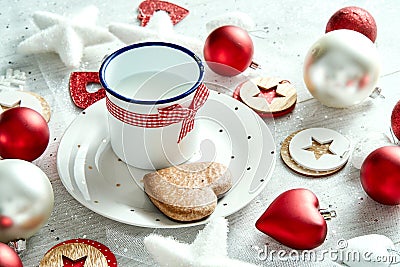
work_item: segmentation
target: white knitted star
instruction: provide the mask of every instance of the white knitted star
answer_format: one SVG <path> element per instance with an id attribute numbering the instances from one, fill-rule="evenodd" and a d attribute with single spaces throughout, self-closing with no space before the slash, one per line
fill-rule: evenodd
<path id="1" fill-rule="evenodd" d="M 228 258 L 227 251 L 227 240 L 228 224 L 226 219 L 222 218 L 216 218 L 207 224 L 203 230 L 199 232 L 196 238 L 192 244 L 184 244 L 170 237 L 164 237 L 154 234 L 148 236 L 143 240 L 147 249 L 156 261 L 162 266 L 181 266 L 204 267 L 223 267 L 227 266 L 240 267 L 255 267 L 256 265 Z"/>
<path id="2" fill-rule="evenodd" d="M 198 39 L 175 33 L 173 28 L 173 24 L 167 12 L 163 11 L 156 11 L 152 17 L 146 27 L 132 25 L 121 23 L 113 23 L 109 25 L 109 31 L 117 37 L 126 44 L 130 44 L 138 42 L 147 41 L 160 41 L 169 42 L 181 45 L 191 50 L 198 55 L 202 54 L 203 42 Z"/>
<path id="3" fill-rule="evenodd" d="M 83 9 L 77 14 L 70 19 L 60 15 L 44 11 L 34 12 L 33 17 L 34 22 L 41 31 L 33 35 L 19 44 L 16 51 L 22 54 L 30 54 L 52 52 L 57 53 L 64 64 L 69 67 L 78 67 L 82 58 L 84 47 L 107 42 L 114 39 L 113 35 L 103 28 L 96 26 L 96 22 L 98 14 L 98 9 L 94 6 L 90 6 Z"/>

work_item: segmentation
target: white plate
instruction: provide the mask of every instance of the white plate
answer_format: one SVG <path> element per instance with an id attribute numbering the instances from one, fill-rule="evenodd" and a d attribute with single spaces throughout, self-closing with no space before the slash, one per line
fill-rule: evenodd
<path id="1" fill-rule="evenodd" d="M 97 102 L 82 112 L 72 123 L 66 131 L 61 141 L 57 155 L 57 166 L 62 183 L 71 195 L 83 205 L 95 212 L 111 219 L 128 224 L 144 227 L 161 228 L 174 228 L 191 226 L 205 223 L 213 217 L 218 216 L 227 216 L 234 213 L 244 207 L 264 189 L 275 167 L 276 156 L 273 135 L 263 120 L 255 113 L 240 102 L 228 96 L 211 91 L 210 96 L 205 105 L 199 110 L 195 123 L 195 127 L 200 127 L 200 133 L 202 140 L 199 151 L 190 161 L 215 161 L 228 165 L 234 179 L 234 185 L 230 191 L 218 201 L 217 208 L 208 219 L 191 223 L 182 223 L 170 220 L 159 211 L 150 201 L 143 190 L 142 178 L 148 171 L 134 168 L 119 160 L 111 149 L 108 132 L 107 113 L 104 99 Z"/>

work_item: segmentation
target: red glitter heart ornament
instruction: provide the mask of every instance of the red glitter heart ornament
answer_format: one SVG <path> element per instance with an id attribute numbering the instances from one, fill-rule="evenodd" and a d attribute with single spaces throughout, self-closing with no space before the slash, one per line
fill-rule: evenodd
<path id="1" fill-rule="evenodd" d="M 256 222 L 256 228 L 262 232 L 270 236 L 281 243 L 291 248 L 303 250 L 314 249 L 324 242 L 327 232 L 327 225 L 325 220 L 319 210 L 319 202 L 314 193 L 309 190 L 300 188 L 287 191 L 278 196 Z"/>
<path id="2" fill-rule="evenodd" d="M 182 20 L 189 14 L 189 10 L 172 3 L 165 1 L 150 0 L 146 0 L 141 3 L 138 8 L 139 13 L 137 18 L 141 21 L 141 26 L 146 26 L 150 19 L 156 11 L 166 11 L 169 15 L 173 24 L 176 24 Z"/>
<path id="3" fill-rule="evenodd" d="M 93 83 L 101 85 L 98 72 L 72 72 L 70 76 L 69 88 L 71 97 L 75 105 L 80 108 L 84 109 L 88 107 L 99 100 L 105 97 L 106 93 L 104 88 L 102 88 L 97 91 L 93 93 L 88 92 L 86 88 L 88 84 Z"/>

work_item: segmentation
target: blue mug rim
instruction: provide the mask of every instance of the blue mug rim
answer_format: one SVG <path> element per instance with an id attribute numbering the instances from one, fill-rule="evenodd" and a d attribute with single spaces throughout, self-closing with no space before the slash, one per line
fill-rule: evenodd
<path id="1" fill-rule="evenodd" d="M 189 95 L 198 88 L 203 81 L 204 75 L 204 66 L 200 58 L 190 50 L 182 46 L 173 43 L 161 42 L 143 42 L 129 45 L 117 50 L 108 56 L 103 61 L 99 70 L 99 74 L 100 82 L 106 91 L 115 97 L 121 100 L 128 102 L 137 104 L 146 105 L 164 104 L 173 102 L 181 99 Z M 109 64 L 113 59 L 121 54 L 126 52 L 130 50 L 147 46 L 164 46 L 179 50 L 189 55 L 195 60 L 198 65 L 200 73 L 198 79 L 194 85 L 189 89 L 181 94 L 170 98 L 157 100 L 140 100 L 126 97 L 119 94 L 110 88 L 105 79 L 105 72 Z"/>

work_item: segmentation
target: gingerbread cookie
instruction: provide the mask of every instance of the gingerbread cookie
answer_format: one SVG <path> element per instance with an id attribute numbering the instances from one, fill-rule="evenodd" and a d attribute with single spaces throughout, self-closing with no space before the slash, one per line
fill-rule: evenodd
<path id="1" fill-rule="evenodd" d="M 216 207 L 218 198 L 227 192 L 232 186 L 232 176 L 227 167 L 219 163 L 211 162 L 196 162 L 162 169 L 152 173 L 146 174 L 143 179 L 145 192 L 156 207 L 163 213 L 171 219 L 184 222 L 200 220 L 212 214 Z"/>

